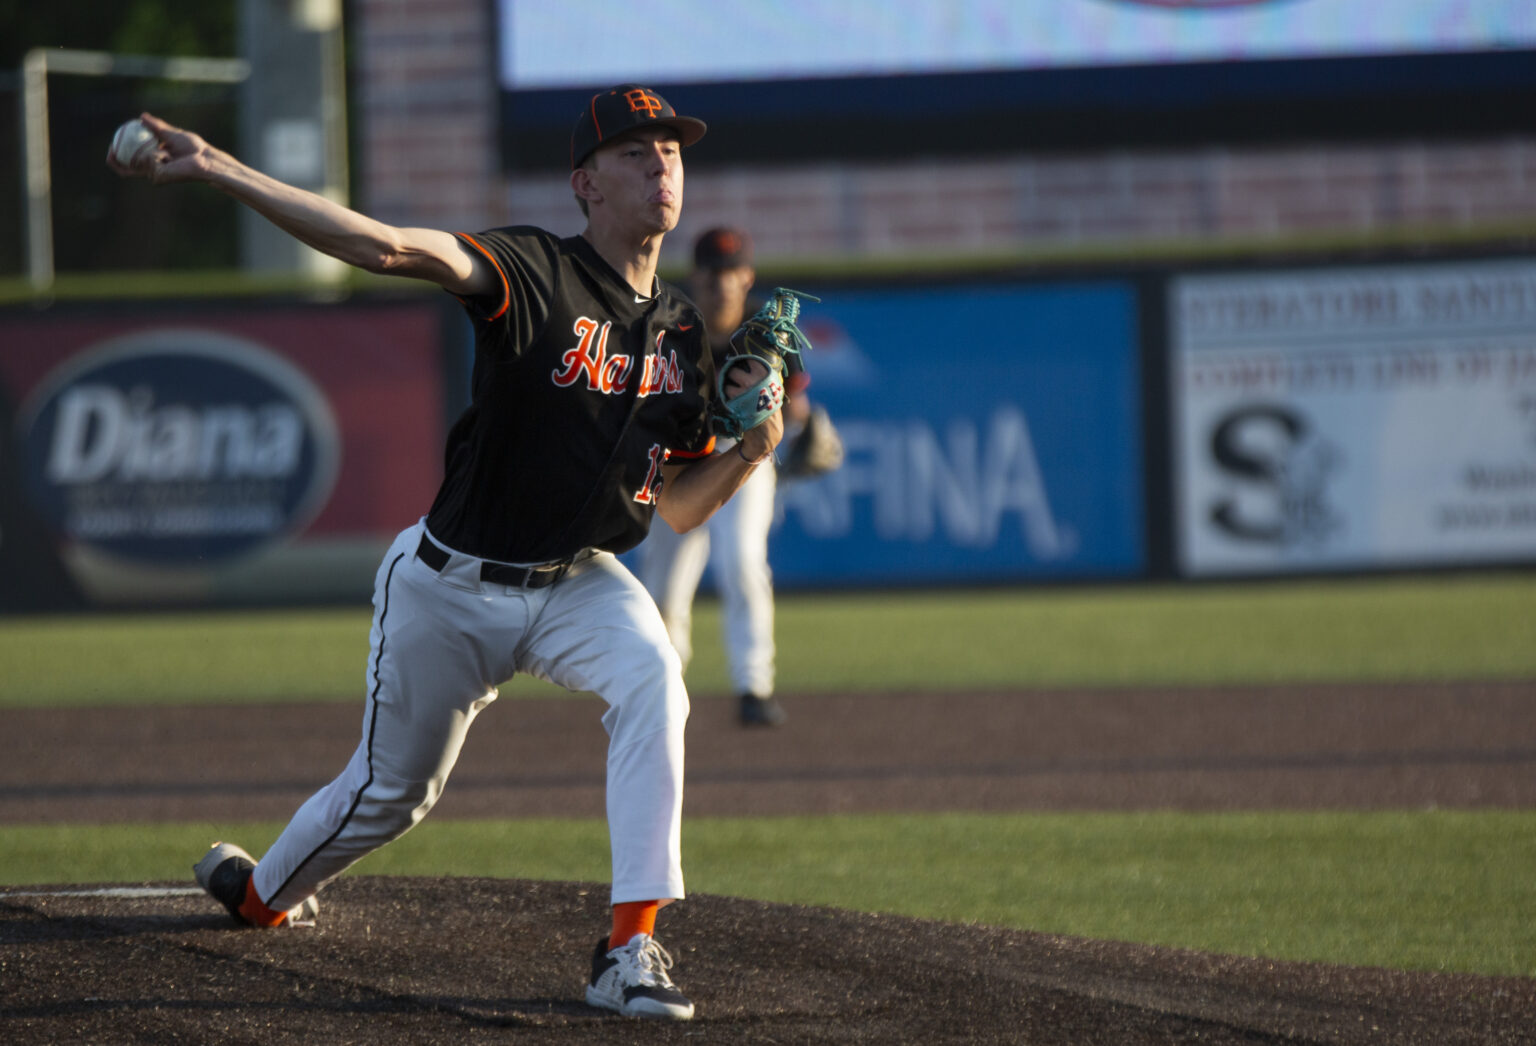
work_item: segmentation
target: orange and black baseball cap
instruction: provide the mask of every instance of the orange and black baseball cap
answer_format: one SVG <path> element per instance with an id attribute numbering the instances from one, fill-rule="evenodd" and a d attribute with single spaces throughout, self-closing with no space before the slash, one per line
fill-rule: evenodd
<path id="1" fill-rule="evenodd" d="M 590 154 L 601 145 L 634 130 L 655 125 L 667 126 L 676 131 L 682 146 L 692 145 L 703 137 L 707 128 L 704 122 L 695 118 L 679 116 L 670 104 L 655 91 L 635 84 L 625 84 L 593 95 L 573 129 L 571 143 L 571 164 L 573 170 L 579 167 Z"/>
<path id="2" fill-rule="evenodd" d="M 694 246 L 694 262 L 696 268 L 704 270 L 728 269 L 753 266 L 753 247 L 751 239 L 744 229 L 722 226 L 709 229 L 700 235 Z"/>

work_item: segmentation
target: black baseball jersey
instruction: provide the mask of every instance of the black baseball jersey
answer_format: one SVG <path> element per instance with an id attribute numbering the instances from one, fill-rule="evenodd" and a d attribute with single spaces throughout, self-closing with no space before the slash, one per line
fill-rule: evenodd
<path id="1" fill-rule="evenodd" d="M 486 559 L 527 564 L 560 560 L 588 547 L 623 553 L 646 537 L 660 489 L 662 463 L 701 458 L 713 450 L 707 415 L 715 381 L 701 317 L 685 296 L 658 278 L 653 298 L 641 301 L 626 281 L 580 236 L 562 239 L 534 227 L 512 227 L 459 237 L 495 265 L 502 286 L 495 294 L 463 301 L 477 332 L 470 405 L 448 433 L 443 482 L 426 521 L 431 533 L 450 548 Z"/>

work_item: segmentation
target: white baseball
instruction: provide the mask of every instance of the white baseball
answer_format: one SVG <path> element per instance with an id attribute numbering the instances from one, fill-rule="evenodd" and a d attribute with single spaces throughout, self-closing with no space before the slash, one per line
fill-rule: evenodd
<path id="1" fill-rule="evenodd" d="M 158 141 L 155 136 L 140 119 L 133 119 L 122 124 L 115 133 L 112 144 L 112 151 L 116 161 L 126 167 L 133 167 L 138 160 L 157 147 Z"/>

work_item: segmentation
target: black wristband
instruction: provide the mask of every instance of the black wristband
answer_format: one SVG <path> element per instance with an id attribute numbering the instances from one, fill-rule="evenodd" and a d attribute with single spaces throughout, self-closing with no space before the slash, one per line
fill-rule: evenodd
<path id="1" fill-rule="evenodd" d="M 738 441 L 735 446 L 739 457 L 745 462 L 750 465 L 756 466 L 766 461 L 771 454 L 771 450 L 767 455 L 755 460 L 747 458 L 742 451 L 743 441 Z"/>

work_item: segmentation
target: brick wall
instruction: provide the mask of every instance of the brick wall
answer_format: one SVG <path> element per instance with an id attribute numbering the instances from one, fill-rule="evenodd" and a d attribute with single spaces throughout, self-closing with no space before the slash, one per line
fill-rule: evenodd
<path id="1" fill-rule="evenodd" d="M 702 169 L 688 174 L 684 222 L 667 247 L 669 261 L 679 262 L 693 234 L 718 221 L 750 227 L 765 258 L 934 253 L 1000 253 L 1126 246 L 1175 249 L 1188 243 L 1286 241 L 1303 236 L 1354 236 L 1432 230 L 1434 235 L 1487 234 L 1502 228 L 1536 231 L 1536 137 L 1500 141 L 1205 150 L 1147 154 L 1109 153 L 1066 157 L 1016 156 L 1006 158 L 927 160 L 898 165 L 835 164 L 777 169 Z M 510 187 L 504 213 L 510 221 L 535 223 L 562 232 L 578 232 L 581 224 L 563 177 L 521 179 Z"/>
<path id="2" fill-rule="evenodd" d="M 665 260 L 680 265 L 694 233 L 721 221 L 752 229 L 762 258 L 1010 252 L 1114 246 L 1174 247 L 1194 243 L 1390 233 L 1432 228 L 1438 236 L 1486 234 L 1502 228 L 1536 231 L 1536 136 L 1478 141 L 1412 141 L 1343 145 L 930 159 L 901 164 L 830 163 L 776 168 L 699 168 L 688 174 L 684 223 L 668 241 Z M 358 204 L 367 212 L 394 223 L 465 229 L 527 221 L 566 235 L 583 227 L 564 175 L 507 178 L 500 173 L 496 140 L 496 81 L 488 0 L 353 0 L 354 103 L 358 119 Z"/>
<path id="3" fill-rule="evenodd" d="M 390 223 L 454 229 L 481 228 L 498 222 L 507 196 L 496 145 L 497 89 L 488 0 L 352 0 L 349 5 L 351 86 L 355 129 L 356 205 L 367 213 Z"/>

